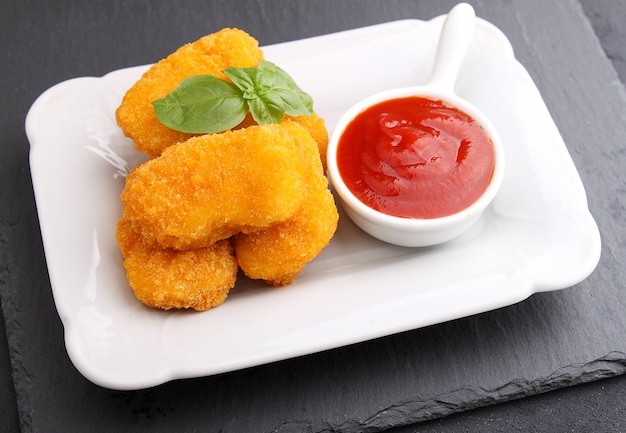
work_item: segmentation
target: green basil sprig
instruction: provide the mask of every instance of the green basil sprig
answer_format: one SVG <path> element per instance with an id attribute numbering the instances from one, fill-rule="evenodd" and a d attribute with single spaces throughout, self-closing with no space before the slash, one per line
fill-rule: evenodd
<path id="1" fill-rule="evenodd" d="M 196 75 L 183 80 L 177 88 L 163 98 L 152 102 L 157 119 L 167 127 L 182 132 L 196 134 L 206 134 L 222 132 L 235 127 L 241 123 L 249 110 L 257 124 L 282 123 L 285 114 L 293 116 L 313 115 L 313 102 L 310 96 L 296 85 L 295 81 L 282 69 L 269 61 L 263 60 L 257 68 L 229 68 L 223 71 L 232 83 L 210 75 Z"/>

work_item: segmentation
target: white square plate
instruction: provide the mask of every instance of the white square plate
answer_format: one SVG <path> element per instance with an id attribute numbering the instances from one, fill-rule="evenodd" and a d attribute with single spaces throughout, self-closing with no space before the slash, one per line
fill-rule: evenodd
<path id="1" fill-rule="evenodd" d="M 67 351 L 78 370 L 96 384 L 115 389 L 140 389 L 178 378 L 210 375 L 302 355 L 483 312 L 521 301 L 534 293 L 569 287 L 586 278 L 594 269 L 600 257 L 600 235 L 588 208 L 584 188 L 560 135 L 533 81 L 515 58 L 507 38 L 491 24 L 480 19 L 457 83 L 457 92 L 490 117 L 499 131 L 505 144 L 507 171 L 501 191 L 479 223 L 467 234 L 450 243 L 429 249 L 408 249 L 385 244 L 368 237 L 342 215 L 336 235 L 322 254 L 309 264 L 293 285 L 276 289 L 241 277 L 223 306 L 204 312 L 150 310 L 137 301 L 127 283 L 114 233 L 121 210 L 119 197 L 127 170 L 144 159 L 117 127 L 113 115 L 125 92 L 148 66 L 119 70 L 100 78 L 84 77 L 63 82 L 42 93 L 27 115 L 26 128 L 31 145 L 31 171 L 54 300 L 64 326 Z M 429 21 L 406 20 L 265 47 L 265 57 L 283 67 L 314 97 L 316 109 L 331 130 L 344 110 L 363 97 L 386 88 L 424 83 L 429 75 L 443 16 Z"/>

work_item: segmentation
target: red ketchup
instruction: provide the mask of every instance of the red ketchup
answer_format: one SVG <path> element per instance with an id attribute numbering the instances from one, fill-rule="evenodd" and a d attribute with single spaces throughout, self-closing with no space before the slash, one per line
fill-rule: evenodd
<path id="1" fill-rule="evenodd" d="M 429 219 L 450 215 L 462 210 L 477 200 L 487 188 L 493 173 L 495 161 L 494 147 L 489 137 L 480 125 L 470 116 L 442 101 L 419 97 L 405 97 L 382 102 L 363 111 L 348 125 L 338 142 L 337 155 L 338 169 L 346 185 L 357 198 L 370 207 L 383 213 L 399 217 Z"/>

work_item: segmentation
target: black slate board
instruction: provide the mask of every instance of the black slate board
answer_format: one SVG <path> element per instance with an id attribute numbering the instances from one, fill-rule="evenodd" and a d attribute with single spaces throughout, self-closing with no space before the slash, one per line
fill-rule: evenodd
<path id="1" fill-rule="evenodd" d="M 241 26 L 266 44 L 404 18 L 428 19 L 448 11 L 455 1 L 319 1 L 299 2 L 259 1 L 239 2 L 237 10 L 229 9 L 226 2 L 127 3 L 112 1 L 81 2 L 12 1 L 0 27 L 3 45 L 2 100 L 12 102 L 2 106 L 0 159 L 3 206 L 0 210 L 0 289 L 22 431 L 279 431 L 375 431 L 626 372 L 626 325 L 624 190 L 626 98 L 623 87 L 577 2 L 509 1 L 472 1 L 479 15 L 500 27 L 512 42 L 518 59 L 525 65 L 538 86 L 573 157 L 589 196 L 589 203 L 603 236 L 603 256 L 595 274 L 574 288 L 534 296 L 522 303 L 492 312 L 326 352 L 213 377 L 179 381 L 139 392 L 114 392 L 94 386 L 77 373 L 65 354 L 61 324 L 55 311 L 46 269 L 28 170 L 28 145 L 23 130 L 23 119 L 30 104 L 45 89 L 72 76 L 99 75 L 122 67 L 153 62 L 185 42 L 225 26 Z M 415 427 L 416 431 L 444 431 L 434 422 Z"/>

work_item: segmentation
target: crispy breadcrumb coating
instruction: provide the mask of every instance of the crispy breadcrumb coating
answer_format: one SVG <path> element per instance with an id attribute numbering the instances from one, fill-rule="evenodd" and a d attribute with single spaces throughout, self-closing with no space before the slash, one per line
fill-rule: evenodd
<path id="1" fill-rule="evenodd" d="M 300 208 L 305 192 L 305 163 L 302 156 L 301 135 L 305 134 L 311 139 L 308 133 L 295 122 L 286 121 L 282 124 L 256 125 L 243 129 L 218 134 L 198 136 L 166 149 L 161 156 L 137 166 L 127 177 L 121 199 L 134 230 L 151 242 L 157 242 L 166 248 L 190 249 L 208 246 L 215 242 L 240 232 L 250 233 L 291 217 Z"/>
<path id="2" fill-rule="evenodd" d="M 201 38 L 194 42 L 183 46 L 167 57 L 154 65 L 128 90 L 116 112 L 116 120 L 125 135 L 133 140 L 137 149 L 153 157 L 160 155 L 164 149 L 178 142 L 188 139 L 191 135 L 169 129 L 157 120 L 152 106 L 152 102 L 165 96 L 176 88 L 183 79 L 196 75 L 209 74 L 223 79 L 227 77 L 221 72 L 228 67 L 257 67 L 263 57 L 263 52 L 259 49 L 257 41 L 242 30 L 228 28 Z"/>
<path id="3" fill-rule="evenodd" d="M 249 278 L 265 280 L 269 284 L 277 286 L 290 284 L 302 270 L 308 262 L 318 255 L 329 242 L 337 227 L 338 215 L 333 197 L 328 188 L 328 183 L 323 171 L 316 143 L 304 128 L 293 128 L 293 132 L 302 146 L 306 160 L 305 196 L 301 206 L 292 217 L 285 221 L 255 233 L 236 235 L 233 241 L 238 262 L 240 267 Z"/>
<path id="4" fill-rule="evenodd" d="M 130 222 L 126 217 L 122 217 L 118 224 L 116 236 L 123 256 L 123 263 L 129 284 L 138 300 L 151 307 L 164 309 L 179 308 L 190 308 L 200 311 L 207 310 L 223 303 L 236 281 L 238 269 L 230 240 L 223 240 L 208 247 L 189 251 L 179 251 L 148 244 L 132 229 Z"/>
<path id="5" fill-rule="evenodd" d="M 194 42 L 183 46 L 148 69 L 143 75 L 125 94 L 121 104 L 116 111 L 116 120 L 125 135 L 133 140 L 137 149 L 151 157 L 159 156 L 167 147 L 186 140 L 194 135 L 173 130 L 159 123 L 151 103 L 165 96 L 175 89 L 183 79 L 196 75 L 208 74 L 227 79 L 222 71 L 230 67 L 257 67 L 263 57 L 263 52 L 258 46 L 258 42 L 243 30 L 228 28 L 215 33 L 205 36 Z M 317 142 L 324 167 L 328 135 L 323 120 L 315 113 L 311 116 L 301 116 L 290 118 L 306 128 Z M 249 115 L 237 128 L 247 127 L 255 123 Z"/>
<path id="6" fill-rule="evenodd" d="M 336 230 L 338 215 L 325 175 L 328 135 L 324 122 L 315 112 L 312 116 L 287 116 L 281 125 L 256 125 L 249 112 L 245 120 L 233 130 L 211 135 L 192 135 L 169 129 L 157 120 L 151 103 L 174 90 L 184 78 L 207 73 L 225 79 L 222 71 L 230 67 L 257 67 L 264 56 L 256 40 L 239 29 L 224 29 L 182 47 L 150 68 L 126 93 L 116 112 L 116 119 L 124 134 L 133 140 L 137 149 L 153 158 L 137 167 L 128 175 L 121 197 L 124 209 L 116 234 L 128 280 L 137 298 L 146 305 L 162 309 L 187 308 L 203 311 L 222 304 L 235 283 L 239 266 L 250 278 L 264 280 L 273 286 L 290 284 L 308 263 L 326 246 Z"/>
<path id="7" fill-rule="evenodd" d="M 317 144 L 324 172 L 326 169 L 326 156 L 329 139 L 327 129 L 326 129 L 324 120 L 317 115 L 317 112 L 310 116 L 300 116 L 294 117 L 286 116 L 287 119 L 290 119 L 302 125 L 310 134 Z"/>

